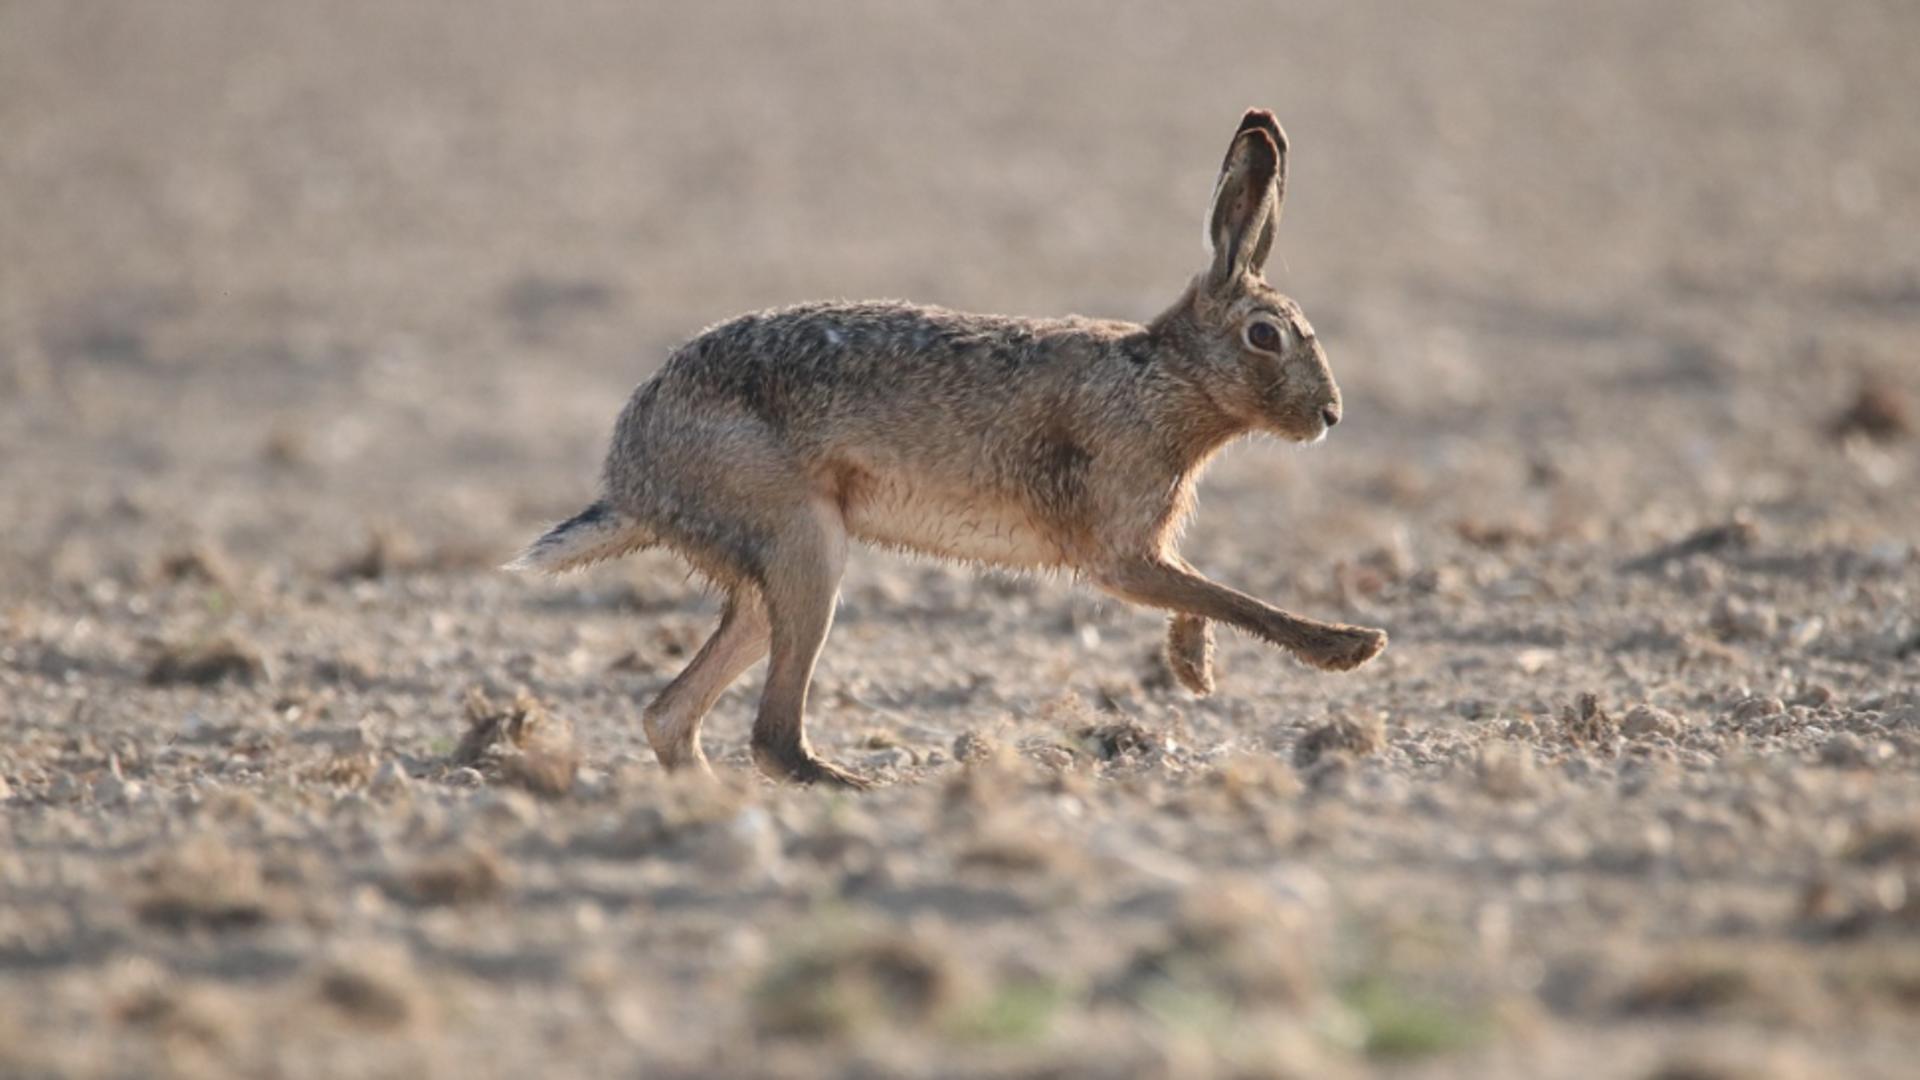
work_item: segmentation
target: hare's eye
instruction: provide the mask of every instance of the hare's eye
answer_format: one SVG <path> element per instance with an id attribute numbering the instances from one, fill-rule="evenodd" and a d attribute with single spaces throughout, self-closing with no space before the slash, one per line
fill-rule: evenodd
<path id="1" fill-rule="evenodd" d="M 1257 321 L 1250 324 L 1246 330 L 1246 339 L 1249 345 L 1262 351 L 1277 352 L 1281 343 L 1281 334 L 1271 322 Z"/>

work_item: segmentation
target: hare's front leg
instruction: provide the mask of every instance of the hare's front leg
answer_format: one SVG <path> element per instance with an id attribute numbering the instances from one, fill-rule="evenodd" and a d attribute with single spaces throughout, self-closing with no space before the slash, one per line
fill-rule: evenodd
<path id="1" fill-rule="evenodd" d="M 1286 649 L 1307 664 L 1324 670 L 1343 671 L 1355 668 L 1379 654 L 1387 646 L 1387 633 L 1377 629 L 1326 623 L 1296 616 L 1203 577 L 1175 557 L 1155 555 L 1117 561 L 1095 573 L 1094 580 L 1110 593 L 1132 602 L 1227 623 Z"/>
<path id="2" fill-rule="evenodd" d="M 808 690 L 818 656 L 831 627 L 847 553 L 848 537 L 839 510 L 815 499 L 783 525 L 767 551 L 761 585 L 771 628 L 771 648 L 765 688 L 751 736 L 752 757 L 761 770 L 773 778 L 862 789 L 872 786 L 869 780 L 819 759 L 808 744 L 803 727 Z"/>

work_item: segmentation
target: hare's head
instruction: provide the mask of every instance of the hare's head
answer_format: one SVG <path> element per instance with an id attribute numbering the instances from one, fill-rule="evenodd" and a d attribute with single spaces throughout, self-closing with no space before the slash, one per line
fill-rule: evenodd
<path id="1" fill-rule="evenodd" d="M 1321 346 L 1297 304 L 1268 285 L 1262 273 L 1272 246 L 1285 192 L 1287 140 L 1274 116 L 1266 110 L 1248 110 L 1230 144 L 1215 191 L 1208 224 L 1213 260 L 1181 299 L 1154 327 L 1172 347 L 1168 364 L 1204 392 L 1219 409 L 1252 428 L 1297 441 L 1317 441 L 1341 418 L 1341 397 Z"/>

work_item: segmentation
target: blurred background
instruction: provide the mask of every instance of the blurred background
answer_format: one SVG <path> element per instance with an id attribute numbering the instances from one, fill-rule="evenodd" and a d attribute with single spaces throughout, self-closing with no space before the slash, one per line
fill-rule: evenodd
<path id="1" fill-rule="evenodd" d="M 0 1075 L 842 1075 L 853 1054 L 870 1075 L 1358 1075 L 1901 1076 L 1912 1067 L 1920 961 L 1920 420 L 1920 5 L 1892 0 L 801 3 L 432 0 L 0 0 Z M 858 554 L 808 708 L 815 745 L 886 784 L 857 800 L 751 782 L 745 740 L 757 674 L 723 699 L 706 727 L 720 788 L 676 786 L 654 764 L 636 717 L 708 632 L 715 605 L 665 552 L 555 583 L 494 572 L 521 543 L 590 500 L 615 414 L 678 341 L 740 311 L 822 298 L 899 297 L 964 309 L 1151 319 L 1204 264 L 1206 206 L 1226 142 L 1247 106 L 1273 108 L 1291 136 L 1291 183 L 1270 277 L 1313 321 L 1347 397 L 1339 431 L 1312 449 L 1251 441 L 1214 465 L 1183 552 L 1207 573 L 1305 614 L 1387 627 L 1393 646 L 1360 674 L 1330 678 L 1224 633 L 1219 694 L 1196 700 L 1173 687 L 1158 657 L 1164 622 L 1073 585 Z M 508 721 L 566 733 L 544 773 L 496 740 Z"/>

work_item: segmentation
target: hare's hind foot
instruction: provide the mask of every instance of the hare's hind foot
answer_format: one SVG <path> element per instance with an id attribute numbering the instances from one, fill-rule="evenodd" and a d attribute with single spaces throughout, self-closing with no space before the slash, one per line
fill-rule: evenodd
<path id="1" fill-rule="evenodd" d="M 768 653 L 769 624 L 756 599 L 739 588 L 729 594 L 719 625 L 689 665 L 643 711 L 643 730 L 661 765 L 671 772 L 685 771 L 712 776 L 712 769 L 700 746 L 699 735 L 702 720 L 725 690 L 744 672 Z"/>
<path id="2" fill-rule="evenodd" d="M 1197 696 L 1206 697 L 1214 691 L 1213 661 L 1214 645 L 1211 622 L 1205 618 L 1188 614 L 1176 614 L 1170 618 L 1166 646 L 1166 655 L 1170 671 L 1178 682 Z"/>
<path id="3" fill-rule="evenodd" d="M 1380 654 L 1388 643 L 1388 636 L 1384 630 L 1355 626 L 1323 624 L 1305 635 L 1290 649 L 1300 660 L 1318 669 L 1339 672 L 1349 671 L 1366 663 Z"/>
<path id="4" fill-rule="evenodd" d="M 876 786 L 873 780 L 821 759 L 805 748 L 778 749 L 756 744 L 752 749 L 753 759 L 762 773 L 773 779 L 807 785 L 820 785 L 858 791 L 869 790 Z"/>

